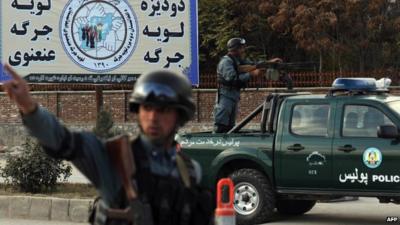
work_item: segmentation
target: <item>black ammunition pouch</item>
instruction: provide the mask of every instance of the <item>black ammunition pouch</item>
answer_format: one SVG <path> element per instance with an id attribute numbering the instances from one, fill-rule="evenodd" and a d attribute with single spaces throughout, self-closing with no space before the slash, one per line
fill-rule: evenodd
<path id="1" fill-rule="evenodd" d="M 235 79 L 230 81 L 226 81 L 222 76 L 223 75 L 218 74 L 218 82 L 219 86 L 225 88 L 230 89 L 239 90 L 246 87 L 247 83 L 245 82 L 240 81 L 238 77 L 240 75 L 237 75 Z"/>

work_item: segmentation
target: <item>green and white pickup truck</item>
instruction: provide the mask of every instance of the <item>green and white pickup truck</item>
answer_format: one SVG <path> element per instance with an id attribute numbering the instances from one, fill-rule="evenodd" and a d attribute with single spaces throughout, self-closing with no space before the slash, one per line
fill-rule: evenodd
<path id="1" fill-rule="evenodd" d="M 349 196 L 359 196 L 376 197 L 383 203 L 400 203 L 400 96 L 390 95 L 385 86 L 379 87 L 375 79 L 340 78 L 335 81 L 329 93 L 318 95 L 307 93 L 276 93 L 268 95 L 265 101 L 240 123 L 226 134 L 215 134 L 208 132 L 184 134 L 178 137 L 182 150 L 200 163 L 203 170 L 203 184 L 213 189 L 220 178 L 229 177 L 235 182 L 235 195 L 234 206 L 237 213 L 238 224 L 255 224 L 268 221 L 276 210 L 281 214 L 299 215 L 311 210 L 317 200 L 327 200 Z M 261 114 L 260 128 L 256 130 L 243 130 L 242 127 L 259 114 Z M 389 83 L 385 79 L 382 83 Z"/>

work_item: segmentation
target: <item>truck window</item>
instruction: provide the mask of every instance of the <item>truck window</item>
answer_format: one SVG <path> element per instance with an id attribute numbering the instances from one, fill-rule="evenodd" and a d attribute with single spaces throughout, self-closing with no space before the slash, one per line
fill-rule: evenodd
<path id="1" fill-rule="evenodd" d="M 309 136 L 326 136 L 328 132 L 329 105 L 295 105 L 292 110 L 290 128 L 291 132 L 298 135 Z"/>
<path id="2" fill-rule="evenodd" d="M 400 101 L 391 101 L 393 102 L 388 102 L 387 105 L 392 109 L 399 115 L 400 115 Z"/>
<path id="3" fill-rule="evenodd" d="M 373 107 L 360 105 L 346 105 L 345 107 L 343 120 L 342 121 L 342 135 L 345 137 L 377 137 L 377 127 L 381 125 L 393 125 L 393 122 L 383 113 L 379 110 Z"/>

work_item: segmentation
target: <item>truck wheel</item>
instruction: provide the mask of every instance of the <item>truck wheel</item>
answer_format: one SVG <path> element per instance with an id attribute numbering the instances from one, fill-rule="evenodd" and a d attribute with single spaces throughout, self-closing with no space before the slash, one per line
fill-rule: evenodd
<path id="1" fill-rule="evenodd" d="M 316 203 L 316 201 L 312 200 L 278 200 L 276 205 L 277 209 L 277 210 L 280 214 L 289 215 L 300 215 L 305 213 L 309 211 L 313 208 Z"/>
<path id="2" fill-rule="evenodd" d="M 234 208 L 237 214 L 237 225 L 246 224 L 246 225 L 263 223 L 271 219 L 273 213 L 275 208 L 275 193 L 268 179 L 260 172 L 254 169 L 241 169 L 232 173 L 230 177 L 234 183 Z"/>

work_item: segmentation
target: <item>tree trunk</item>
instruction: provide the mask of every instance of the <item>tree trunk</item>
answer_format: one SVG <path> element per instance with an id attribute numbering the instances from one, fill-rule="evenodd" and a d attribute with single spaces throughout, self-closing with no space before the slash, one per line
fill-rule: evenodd
<path id="1" fill-rule="evenodd" d="M 365 59 L 363 50 L 360 49 L 359 60 L 359 72 L 364 72 L 365 68 Z"/>
<path id="2" fill-rule="evenodd" d="M 323 67 L 323 55 L 321 49 L 319 52 L 319 71 L 321 74 Z"/>
<path id="3" fill-rule="evenodd" d="M 323 63 L 323 59 L 322 50 L 320 50 L 319 53 L 319 74 L 320 72 L 319 79 L 319 86 L 322 86 L 322 78 L 321 74 L 323 67 L 322 68 Z"/>

